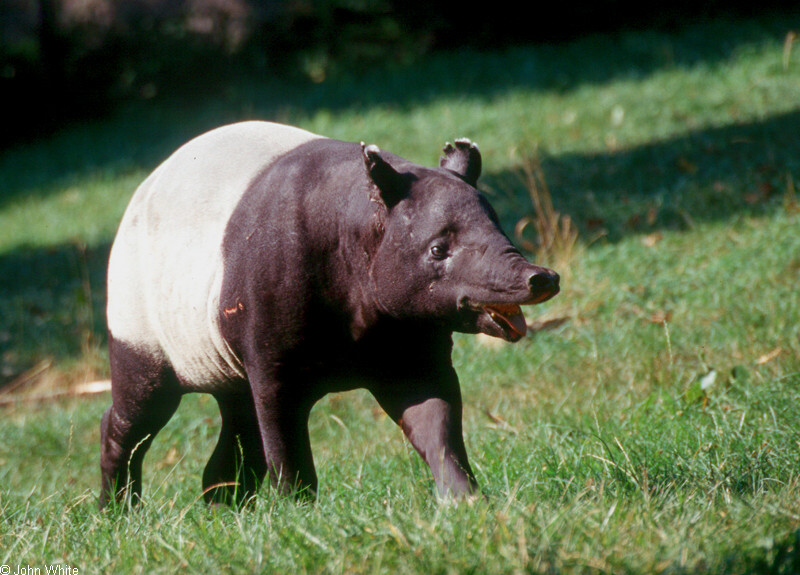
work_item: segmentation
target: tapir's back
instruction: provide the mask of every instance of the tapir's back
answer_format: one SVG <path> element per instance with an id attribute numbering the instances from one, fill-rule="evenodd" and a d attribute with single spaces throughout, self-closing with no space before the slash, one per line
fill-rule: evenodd
<path id="1" fill-rule="evenodd" d="M 242 376 L 241 366 L 220 335 L 218 325 L 219 294 L 222 278 L 221 244 L 227 222 L 252 180 L 281 155 L 318 136 L 296 128 L 263 122 L 243 122 L 213 130 L 194 139 L 179 149 L 155 170 L 136 191 L 125 213 L 112 249 L 109 263 L 107 316 L 110 334 L 116 340 L 135 346 L 140 350 L 168 360 L 187 387 L 206 390 Z"/>

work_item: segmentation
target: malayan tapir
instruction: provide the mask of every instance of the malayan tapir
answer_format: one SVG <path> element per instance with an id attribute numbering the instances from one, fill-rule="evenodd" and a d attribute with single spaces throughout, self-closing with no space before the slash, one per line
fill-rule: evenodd
<path id="1" fill-rule="evenodd" d="M 111 500 L 140 496 L 143 458 L 154 437 L 175 412 L 185 392 L 212 393 L 221 411 L 221 434 L 203 474 L 204 497 L 211 502 L 238 503 L 255 493 L 266 474 L 279 492 L 313 497 L 317 487 L 307 421 L 313 404 L 329 393 L 366 387 L 430 467 L 440 495 L 463 496 L 478 492 L 462 436 L 462 403 L 458 379 L 451 360 L 452 332 L 484 333 L 514 342 L 526 335 L 526 322 L 519 306 L 543 302 L 559 292 L 559 275 L 527 261 L 501 230 L 496 213 L 475 186 L 482 168 L 478 146 L 463 138 L 445 146 L 438 168 L 426 168 L 370 145 L 333 140 L 281 124 L 251 121 L 216 128 L 186 143 L 156 169 L 137 189 L 124 215 L 109 257 L 107 305 L 112 401 L 101 422 L 101 508 Z"/>

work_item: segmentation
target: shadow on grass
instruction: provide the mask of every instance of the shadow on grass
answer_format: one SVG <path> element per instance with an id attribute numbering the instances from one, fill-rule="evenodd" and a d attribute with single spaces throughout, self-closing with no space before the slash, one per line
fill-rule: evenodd
<path id="1" fill-rule="evenodd" d="M 763 541 L 763 553 L 750 552 L 747 556 L 742 557 L 736 552 L 732 553 L 727 562 L 732 566 L 743 563 L 747 568 L 747 572 L 756 575 L 800 573 L 800 528 L 794 532 L 777 540 Z"/>
<path id="2" fill-rule="evenodd" d="M 49 363 L 66 364 L 84 357 L 88 353 L 105 354 L 105 270 L 109 249 L 108 245 L 87 247 L 80 244 L 67 244 L 45 249 L 20 249 L 0 256 L 0 351 L 0 389 L 12 382 L 25 378 L 28 371 Z"/>
<path id="3" fill-rule="evenodd" d="M 540 159 L 557 211 L 569 214 L 578 225 L 585 240 L 597 235 L 616 241 L 630 234 L 651 233 L 663 230 L 685 230 L 698 223 L 730 220 L 740 214 L 760 215 L 775 209 L 792 196 L 800 181 L 800 110 L 760 121 L 697 131 L 684 136 L 656 142 L 630 149 L 594 154 L 569 154 L 553 156 L 541 151 Z M 518 210 L 532 210 L 518 173 L 513 170 L 486 176 L 485 183 L 494 193 L 506 229 L 512 229 L 517 219 L 527 214 Z"/>

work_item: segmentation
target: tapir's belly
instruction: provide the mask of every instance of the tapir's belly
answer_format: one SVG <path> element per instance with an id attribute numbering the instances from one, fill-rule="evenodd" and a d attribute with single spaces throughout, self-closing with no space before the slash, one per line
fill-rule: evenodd
<path id="1" fill-rule="evenodd" d="M 282 154 L 318 136 L 295 128 L 262 122 L 245 122 L 213 130 L 191 141 L 177 151 L 152 173 L 135 193 L 121 223 L 109 260 L 107 318 L 110 333 L 114 339 L 131 345 L 153 357 L 169 361 L 187 390 L 212 391 L 240 384 L 245 376 L 240 360 L 221 335 L 219 327 L 219 301 L 223 270 L 222 243 L 227 222 L 252 180 Z"/>

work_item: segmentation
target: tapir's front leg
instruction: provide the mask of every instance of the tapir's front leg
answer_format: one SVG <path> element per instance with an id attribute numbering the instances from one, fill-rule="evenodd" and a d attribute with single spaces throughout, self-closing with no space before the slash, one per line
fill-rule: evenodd
<path id="1" fill-rule="evenodd" d="M 411 383 L 399 382 L 372 390 L 373 394 L 390 417 L 397 422 L 411 443 L 430 467 L 440 495 L 462 497 L 477 493 L 479 488 L 469 463 L 463 439 L 462 426 L 462 403 L 457 375 L 452 368 L 437 377 L 429 376 L 425 380 Z"/>

